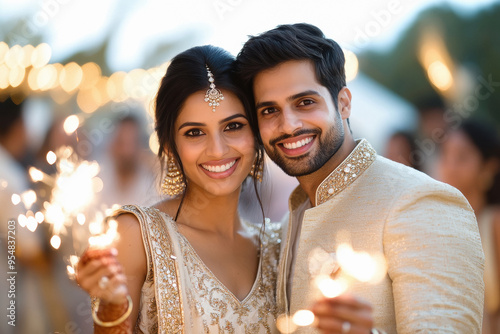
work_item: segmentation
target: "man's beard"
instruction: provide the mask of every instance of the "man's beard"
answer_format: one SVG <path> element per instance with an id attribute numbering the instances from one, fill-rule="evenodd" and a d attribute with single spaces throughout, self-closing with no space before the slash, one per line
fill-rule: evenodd
<path id="1" fill-rule="evenodd" d="M 271 159 L 287 174 L 291 176 L 298 177 L 314 173 L 327 163 L 331 158 L 340 148 L 344 140 L 344 128 L 339 124 L 335 124 L 322 136 L 323 132 L 318 129 L 306 129 L 300 130 L 291 135 L 287 135 L 271 140 L 268 147 L 266 147 L 266 152 Z M 282 152 L 277 146 L 276 142 L 289 138 L 298 136 L 308 134 L 315 135 L 318 142 L 316 152 L 308 152 L 297 157 L 284 157 Z"/>

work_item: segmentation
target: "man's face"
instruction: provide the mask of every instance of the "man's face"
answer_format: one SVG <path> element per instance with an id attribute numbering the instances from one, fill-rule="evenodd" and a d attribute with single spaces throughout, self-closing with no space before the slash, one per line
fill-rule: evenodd
<path id="1" fill-rule="evenodd" d="M 305 60 L 299 61 L 288 61 L 268 70 L 259 73 L 254 80 L 254 93 L 260 133 L 267 153 L 274 162 L 288 174 L 292 176 L 301 176 L 311 174 L 320 168 L 338 151 L 344 140 L 344 129 L 340 115 L 337 111 L 329 91 L 316 80 L 313 62 Z"/>

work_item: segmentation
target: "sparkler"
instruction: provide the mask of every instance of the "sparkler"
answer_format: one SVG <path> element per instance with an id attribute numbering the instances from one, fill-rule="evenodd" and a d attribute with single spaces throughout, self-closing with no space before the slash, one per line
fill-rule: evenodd
<path id="1" fill-rule="evenodd" d="M 19 215 L 18 220 L 20 225 L 34 232 L 41 223 L 49 224 L 51 232 L 50 245 L 55 249 L 59 249 L 65 241 L 65 236 L 73 240 L 73 251 L 82 251 L 84 246 L 97 247 L 103 248 L 108 247 L 118 238 L 117 223 L 114 219 L 105 224 L 105 217 L 109 215 L 116 206 L 109 208 L 98 208 L 94 202 L 96 196 L 103 188 L 103 181 L 97 176 L 100 168 L 97 162 L 80 160 L 71 147 L 64 147 L 55 152 L 50 151 L 46 157 L 49 164 L 55 164 L 57 172 L 52 176 L 45 173 L 32 166 L 29 170 L 29 175 L 34 182 L 42 183 L 51 188 L 49 200 L 43 202 L 41 210 L 35 213 L 29 210 L 38 199 L 37 193 L 33 190 L 29 190 L 21 194 L 13 194 L 11 199 L 14 206 L 22 203 L 27 210 L 26 214 Z M 69 277 L 74 279 L 75 269 L 79 259 L 76 255 L 72 255 L 67 259 L 68 263 L 67 269 Z M 75 124 L 75 119 L 68 118 L 68 131 L 75 131 L 79 124 Z"/>
<path id="2" fill-rule="evenodd" d="M 369 284 L 377 284 L 385 277 L 387 270 L 387 264 L 383 255 L 376 253 L 370 254 L 366 252 L 358 252 L 353 250 L 349 243 L 340 243 L 333 255 L 320 248 L 314 249 L 309 255 L 309 269 L 312 279 L 311 284 L 318 297 L 323 296 L 329 298 L 334 298 L 348 291 L 349 287 L 356 282 L 361 282 Z M 291 318 L 287 315 L 282 315 L 278 317 L 277 324 L 278 330 L 282 333 L 292 333 L 299 327 L 306 327 L 311 325 L 315 322 L 314 314 L 308 310 L 299 310 Z"/>

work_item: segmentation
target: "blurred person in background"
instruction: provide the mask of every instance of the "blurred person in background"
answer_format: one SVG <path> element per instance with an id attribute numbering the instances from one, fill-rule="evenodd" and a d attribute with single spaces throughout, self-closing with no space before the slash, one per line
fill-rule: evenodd
<path id="1" fill-rule="evenodd" d="M 415 142 L 417 153 L 415 155 L 419 160 L 420 170 L 432 177 L 436 177 L 437 162 L 439 154 L 438 147 L 442 142 L 449 125 L 445 119 L 446 103 L 438 96 L 423 98 L 416 105 L 419 115 L 419 122 L 418 131 L 416 135 Z"/>
<path id="2" fill-rule="evenodd" d="M 104 185 L 103 190 L 100 192 L 101 200 L 97 202 L 109 206 L 116 204 L 136 203 L 140 205 L 151 205 L 159 200 L 159 195 L 158 190 L 155 184 L 156 176 L 153 171 L 157 169 L 152 167 L 154 157 L 150 152 L 145 142 L 145 136 L 142 124 L 138 118 L 132 115 L 128 115 L 117 120 L 113 134 L 105 155 L 100 163 L 101 167 L 100 177 L 103 181 Z"/>
<path id="3" fill-rule="evenodd" d="M 0 214 L 0 292 L 0 305 L 1 311 L 0 332 L 4 334 L 17 333 L 45 333 L 50 330 L 39 282 L 40 275 L 47 270 L 47 264 L 42 247 L 40 231 L 31 232 L 17 223 L 18 215 L 26 213 L 22 202 L 14 206 L 12 199 L 13 194 L 19 195 L 28 190 L 30 186 L 26 168 L 20 163 L 26 157 L 28 149 L 27 133 L 23 117 L 23 103 L 15 103 L 10 97 L 0 103 L 0 201 L 1 205 Z M 8 252 L 8 245 L 15 244 L 15 261 L 14 268 L 8 270 L 7 256 L 13 255 Z M 8 234 L 10 224 L 8 222 L 12 220 L 16 221 L 15 234 Z M 16 275 L 8 275 L 7 272 L 16 272 Z M 13 303 L 15 310 L 8 309 Z M 11 283 L 14 283 L 14 290 Z"/>
<path id="4" fill-rule="evenodd" d="M 421 169 L 420 165 L 419 156 L 415 154 L 417 150 L 415 139 L 414 135 L 408 132 L 402 131 L 398 131 L 393 134 L 388 140 L 386 144 L 384 156 L 389 159 L 400 163 L 413 168 L 419 170 Z"/>
<path id="5" fill-rule="evenodd" d="M 466 120 L 455 130 L 451 131 L 442 146 L 438 167 L 438 177 L 443 181 L 457 188 L 465 195 L 476 214 L 486 260 L 484 276 L 485 284 L 485 308 L 483 324 L 483 334 L 491 334 L 500 332 L 500 207 L 500 136 L 495 128 L 484 122 L 472 120 Z"/>

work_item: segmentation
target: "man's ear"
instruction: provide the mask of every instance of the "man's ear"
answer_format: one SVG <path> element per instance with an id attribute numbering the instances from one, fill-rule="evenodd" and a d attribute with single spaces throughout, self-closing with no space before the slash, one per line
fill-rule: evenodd
<path id="1" fill-rule="evenodd" d="M 338 110 L 343 120 L 345 120 L 349 118 L 351 113 L 351 100 L 352 96 L 350 90 L 346 87 L 345 86 L 339 91 L 338 98 Z"/>

